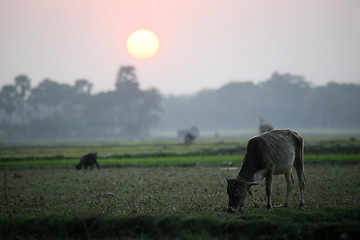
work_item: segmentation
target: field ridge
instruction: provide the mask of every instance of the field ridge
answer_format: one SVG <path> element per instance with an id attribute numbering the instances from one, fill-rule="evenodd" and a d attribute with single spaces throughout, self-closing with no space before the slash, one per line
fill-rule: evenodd
<path id="1" fill-rule="evenodd" d="M 4 239 L 114 239 L 118 238 L 167 239 L 188 239 L 189 237 L 197 239 L 282 239 L 360 239 L 360 205 L 346 208 L 328 208 L 321 211 L 305 212 L 283 209 L 275 209 L 262 215 L 246 214 L 236 214 L 232 217 L 225 218 L 175 215 L 161 216 L 142 215 L 127 217 L 94 216 L 81 218 L 53 216 L 38 218 L 28 218 L 0 219 L 0 234 Z"/>

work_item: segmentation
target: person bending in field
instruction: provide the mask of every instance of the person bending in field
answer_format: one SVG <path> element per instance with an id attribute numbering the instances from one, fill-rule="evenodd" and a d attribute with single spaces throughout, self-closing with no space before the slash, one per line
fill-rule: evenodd
<path id="1" fill-rule="evenodd" d="M 97 154 L 96 152 L 94 153 L 90 153 L 86 155 L 84 155 L 81 159 L 80 163 L 76 165 L 75 166 L 77 170 L 80 170 L 83 166 L 86 170 L 88 166 L 90 166 L 90 170 L 92 170 L 94 164 L 96 164 L 97 167 L 100 171 L 100 167 L 97 161 Z"/>

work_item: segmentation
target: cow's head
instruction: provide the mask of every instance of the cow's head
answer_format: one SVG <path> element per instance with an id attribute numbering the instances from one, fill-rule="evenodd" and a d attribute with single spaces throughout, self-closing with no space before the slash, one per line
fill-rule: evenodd
<path id="1" fill-rule="evenodd" d="M 259 185 L 257 183 L 253 182 L 248 182 L 242 181 L 238 179 L 227 179 L 228 184 L 227 189 L 227 193 L 229 197 L 228 207 L 227 211 L 233 213 L 239 207 L 240 212 L 243 212 L 245 207 L 245 201 L 248 191 L 250 195 L 251 194 L 250 190 L 251 186 L 255 185 Z"/>

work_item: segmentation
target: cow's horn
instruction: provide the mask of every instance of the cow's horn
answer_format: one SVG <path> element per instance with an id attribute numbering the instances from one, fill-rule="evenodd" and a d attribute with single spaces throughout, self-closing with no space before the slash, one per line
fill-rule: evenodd
<path id="1" fill-rule="evenodd" d="M 261 185 L 259 183 L 253 182 L 247 182 L 245 183 L 250 186 L 257 185 Z"/>

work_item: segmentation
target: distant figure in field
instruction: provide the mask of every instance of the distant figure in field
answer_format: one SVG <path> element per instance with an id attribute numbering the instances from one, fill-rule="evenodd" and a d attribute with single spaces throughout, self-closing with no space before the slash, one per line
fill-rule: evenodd
<path id="1" fill-rule="evenodd" d="M 198 137 L 199 133 L 199 129 L 195 126 L 194 126 L 189 129 L 182 129 L 178 130 L 177 135 L 179 138 L 183 138 L 187 135 L 186 134 L 190 133 L 192 135 L 196 137 L 194 138 Z"/>
<path id="2" fill-rule="evenodd" d="M 195 139 L 199 136 L 199 129 L 195 126 L 194 126 L 189 129 L 186 129 L 178 130 L 178 137 L 182 138 L 184 140 L 184 144 L 187 145 L 188 145 L 192 144 Z"/>
<path id="3" fill-rule="evenodd" d="M 215 131 L 214 137 L 216 138 L 214 139 L 219 139 L 220 137 L 220 132 L 219 131 Z"/>
<path id="4" fill-rule="evenodd" d="M 193 143 L 193 140 L 195 140 L 196 136 L 189 132 L 188 131 L 185 135 L 184 139 L 184 143 L 185 145 L 189 145 Z"/>
<path id="5" fill-rule="evenodd" d="M 90 170 L 92 170 L 94 164 L 96 164 L 97 167 L 100 171 L 100 167 L 97 161 L 97 154 L 96 152 L 94 153 L 90 153 L 86 155 L 84 155 L 81 159 L 80 163 L 76 165 L 75 166 L 77 170 L 80 170 L 83 166 L 86 170 L 88 166 L 90 166 Z"/>
<path id="6" fill-rule="evenodd" d="M 260 121 L 259 132 L 260 134 L 266 132 L 273 130 L 273 128 L 270 124 L 266 123 L 264 119 L 260 116 Z"/>

